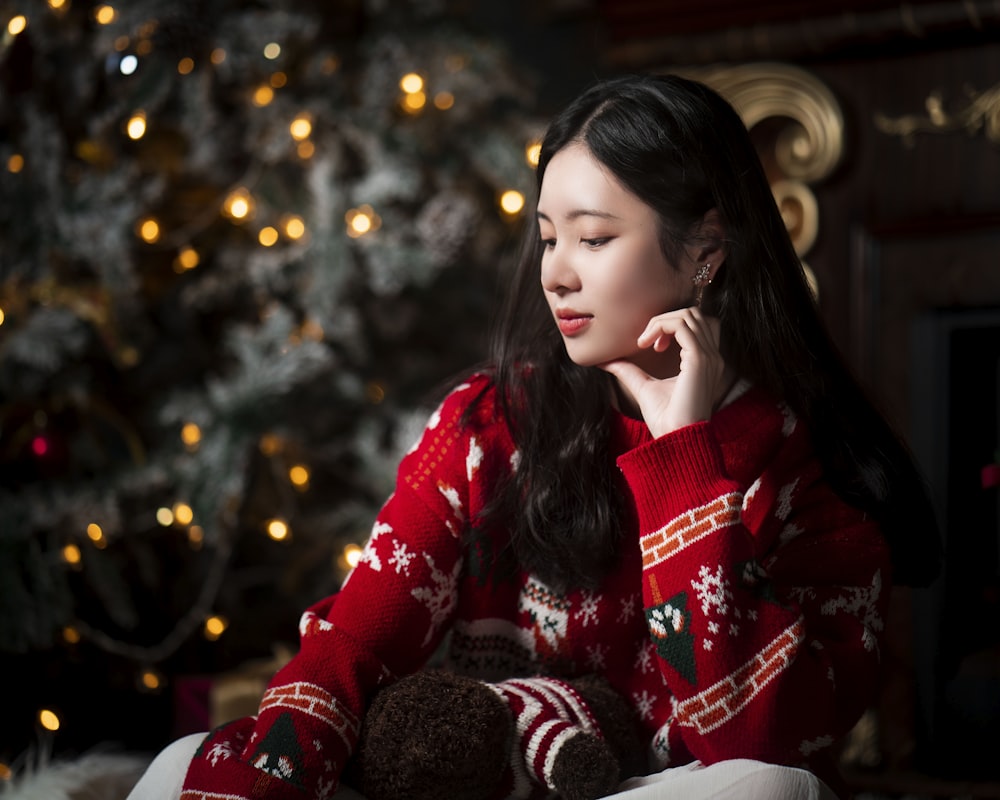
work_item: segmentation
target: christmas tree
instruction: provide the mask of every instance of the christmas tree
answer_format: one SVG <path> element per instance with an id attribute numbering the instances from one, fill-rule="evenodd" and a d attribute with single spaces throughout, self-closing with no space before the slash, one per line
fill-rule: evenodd
<path id="1" fill-rule="evenodd" d="M 14 700 L 6 702 L 0 760 L 9 760 L 44 736 L 70 750 L 109 740 L 153 749 L 171 738 L 172 688 L 180 675 L 213 675 L 296 642 L 298 616 L 309 603 L 336 590 L 392 486 L 398 457 L 413 443 L 443 384 L 482 358 L 503 264 L 510 261 L 524 199 L 532 184 L 531 146 L 540 133 L 533 82 L 504 47 L 475 31 L 442 2 L 359 0 L 129 0 L 120 4 L 75 0 L 14 0 L 0 4 L 4 29 L 0 53 L 0 650 Z"/>

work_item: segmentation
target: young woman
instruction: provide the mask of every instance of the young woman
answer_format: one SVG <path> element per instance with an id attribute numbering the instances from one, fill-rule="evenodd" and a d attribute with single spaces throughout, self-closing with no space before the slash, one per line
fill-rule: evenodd
<path id="1" fill-rule="evenodd" d="M 634 707 L 646 748 L 648 774 L 621 786 L 626 797 L 834 797 L 834 747 L 874 697 L 890 581 L 927 582 L 936 571 L 936 534 L 923 486 L 905 451 L 850 377 L 828 339 L 745 127 L 731 107 L 710 89 L 680 77 L 618 78 L 593 86 L 553 122 L 544 140 L 538 170 L 537 224 L 529 230 L 490 365 L 458 385 L 433 414 L 421 439 L 401 462 L 396 491 L 380 511 L 361 562 L 338 593 L 303 614 L 301 652 L 274 677 L 257 715 L 172 745 L 154 763 L 132 798 L 185 797 L 329 798 L 337 788 L 369 702 L 380 686 L 423 667 L 448 635 L 447 662 L 452 670 L 493 682 L 524 675 L 603 675 Z"/>

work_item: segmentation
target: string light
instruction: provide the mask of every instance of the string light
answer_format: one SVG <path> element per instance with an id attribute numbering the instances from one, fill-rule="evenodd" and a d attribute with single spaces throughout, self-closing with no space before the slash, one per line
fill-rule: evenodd
<path id="1" fill-rule="evenodd" d="M 46 730 L 52 732 L 58 731 L 61 726 L 61 721 L 57 713 L 50 709 L 44 708 L 39 710 L 38 715 L 38 723 Z"/>
<path id="2" fill-rule="evenodd" d="M 117 14 L 116 10 L 111 5 L 101 5 L 94 10 L 93 15 L 96 22 L 101 25 L 108 25 L 115 21 Z"/>
<path id="3" fill-rule="evenodd" d="M 262 85 L 255 89 L 252 96 L 252 102 L 257 108 L 265 107 L 273 101 L 275 94 L 273 88 L 269 85 Z"/>
<path id="4" fill-rule="evenodd" d="M 65 626 L 61 632 L 63 640 L 68 644 L 72 645 L 77 644 L 81 641 L 81 636 L 79 631 L 73 626 Z"/>
<path id="5" fill-rule="evenodd" d="M 434 98 L 434 106 L 440 110 L 447 110 L 453 107 L 455 102 L 454 96 L 451 92 L 443 91 L 436 94 Z"/>
<path id="6" fill-rule="evenodd" d="M 255 204 L 253 199 L 248 190 L 241 187 L 232 192 L 225 200 L 223 206 L 224 213 L 237 222 L 250 218 L 254 212 Z"/>
<path id="7" fill-rule="evenodd" d="M 177 69 L 178 73 L 182 75 L 188 75 L 193 71 L 195 64 L 194 60 L 189 57 L 184 57 L 178 62 Z"/>
<path id="8" fill-rule="evenodd" d="M 178 273 L 182 273 L 195 268 L 200 264 L 200 256 L 196 250 L 190 246 L 183 247 L 174 260 L 174 270 Z"/>
<path id="9" fill-rule="evenodd" d="M 174 505 L 172 510 L 175 522 L 183 526 L 189 525 L 193 520 L 193 510 L 189 504 L 179 501 Z"/>
<path id="10" fill-rule="evenodd" d="M 146 115 L 144 111 L 137 111 L 128 121 L 126 127 L 127 135 L 134 140 L 139 140 L 146 134 L 147 126 Z"/>
<path id="11" fill-rule="evenodd" d="M 294 486 L 301 490 L 308 488 L 310 477 L 309 469 L 303 465 L 299 464 L 291 467 L 289 471 L 289 480 Z"/>
<path id="12" fill-rule="evenodd" d="M 210 60 L 212 64 L 217 66 L 223 63 L 226 58 L 226 53 L 224 49 L 220 48 L 214 48 L 210 55 Z"/>
<path id="13" fill-rule="evenodd" d="M 149 244 L 153 244 L 159 240 L 161 233 L 159 222 L 153 217 L 147 217 L 142 219 L 137 223 L 136 230 L 139 237 L 145 242 Z"/>
<path id="14" fill-rule="evenodd" d="M 273 518 L 267 522 L 265 527 L 268 536 L 275 541 L 284 541 L 289 538 L 291 534 L 289 526 L 284 520 L 277 518 Z"/>
<path id="15" fill-rule="evenodd" d="M 119 64 L 119 70 L 122 74 L 127 76 L 132 74 L 138 69 L 138 59 L 135 55 L 129 54 L 122 58 Z"/>
<path id="16" fill-rule="evenodd" d="M 399 85 L 404 94 L 401 100 L 402 107 L 409 113 L 417 113 L 425 107 L 427 98 L 423 90 L 425 83 L 423 77 L 416 73 L 408 73 L 400 79 Z"/>
<path id="17" fill-rule="evenodd" d="M 284 216 L 281 221 L 281 226 L 284 233 L 289 239 L 298 240 L 305 236 L 306 230 L 304 220 L 298 215 L 289 214 Z"/>
<path id="18" fill-rule="evenodd" d="M 197 449 L 202 437 L 202 433 L 200 428 L 196 423 L 190 422 L 183 425 L 180 433 L 181 439 L 185 446 L 189 451 L 193 451 Z"/>
<path id="19" fill-rule="evenodd" d="M 409 94 L 420 92 L 424 86 L 424 80 L 418 73 L 408 73 L 401 78 L 399 85 L 403 92 Z"/>
<path id="20" fill-rule="evenodd" d="M 281 71 L 277 71 L 270 76 L 270 84 L 273 88 L 278 89 L 284 87 L 287 83 L 288 79 L 287 74 Z"/>
<path id="21" fill-rule="evenodd" d="M 363 548 L 356 544 L 352 543 L 345 546 L 341 557 L 342 565 L 349 569 L 355 568 L 360 562 L 363 552 Z"/>
<path id="22" fill-rule="evenodd" d="M 8 158 L 7 165 L 8 171 L 14 174 L 20 173 L 24 166 L 25 161 L 22 155 L 18 153 L 14 153 Z"/>
<path id="23" fill-rule="evenodd" d="M 166 507 L 159 507 L 156 512 L 156 521 L 163 527 L 169 527 L 173 525 L 174 517 L 172 510 Z"/>
<path id="24" fill-rule="evenodd" d="M 4 325 L 3 324 L 5 320 L 5 314 L 1 308 L 0 311 L 0 325 Z"/>
<path id="25" fill-rule="evenodd" d="M 188 529 L 188 542 L 192 549 L 196 550 L 200 550 L 204 541 L 204 531 L 202 527 L 198 525 L 191 525 Z"/>
<path id="26" fill-rule="evenodd" d="M 315 152 L 315 146 L 313 142 L 308 140 L 299 143 L 297 147 L 297 153 L 300 158 L 304 160 L 307 160 L 313 156 Z"/>
<path id="27" fill-rule="evenodd" d="M 517 215 L 524 208 L 525 200 L 523 194 L 516 190 L 511 189 L 502 192 L 499 202 L 501 209 L 507 214 L 511 216 Z"/>
<path id="28" fill-rule="evenodd" d="M 152 668 L 146 668 L 141 670 L 137 678 L 137 685 L 140 690 L 146 692 L 158 692 L 163 686 L 163 676 L 157 671 Z"/>
<path id="29" fill-rule="evenodd" d="M 88 537 L 96 546 L 101 547 L 106 546 L 106 540 L 102 529 L 98 523 L 91 523 L 87 525 L 86 533 Z"/>
<path id="30" fill-rule="evenodd" d="M 541 146 L 540 142 L 535 141 L 528 144 L 525 149 L 525 155 L 527 163 L 533 168 L 537 167 L 539 162 L 540 156 Z"/>
<path id="31" fill-rule="evenodd" d="M 82 562 L 82 554 L 78 546 L 74 544 L 68 544 L 63 547 L 62 552 L 63 560 L 72 567 L 78 567 Z"/>
<path id="32" fill-rule="evenodd" d="M 203 628 L 203 636 L 210 641 L 214 641 L 218 640 L 228 627 L 228 622 L 224 617 L 217 615 L 212 615 L 206 619 Z"/>
<path id="33" fill-rule="evenodd" d="M 350 209 L 345 215 L 345 219 L 347 223 L 347 233 L 350 238 L 358 238 L 376 230 L 381 226 L 381 219 L 374 211 L 370 205 L 365 204 L 355 209 Z"/>
<path id="34" fill-rule="evenodd" d="M 289 126 L 289 130 L 292 137 L 297 141 L 302 141 L 308 138 L 311 134 L 313 126 L 310 115 L 303 113 L 295 117 Z"/>
<path id="35" fill-rule="evenodd" d="M 26 28 L 28 23 L 27 19 L 24 15 L 18 14 L 10 19 L 7 26 L 7 32 L 12 36 L 16 36 L 22 33 Z"/>
<path id="36" fill-rule="evenodd" d="M 68 7 L 68 0 L 48 0 L 48 4 L 51 9 L 56 10 L 61 10 Z"/>
<path id="37" fill-rule="evenodd" d="M 281 47 L 279 43 L 271 42 L 264 46 L 263 53 L 264 57 L 269 60 L 275 60 L 281 55 Z"/>
<path id="38" fill-rule="evenodd" d="M 276 244 L 279 238 L 279 233 L 277 229 L 271 226 L 266 226 L 258 232 L 258 240 L 261 245 L 265 247 L 270 247 Z"/>
<path id="39" fill-rule="evenodd" d="M 381 384 L 375 381 L 371 381 L 366 385 L 365 390 L 366 399 L 371 403 L 375 405 L 381 404 L 385 398 L 385 389 Z"/>
<path id="40" fill-rule="evenodd" d="M 268 433 L 261 436 L 259 447 L 260 451 L 267 457 L 272 457 L 281 451 L 282 447 L 282 438 L 276 434 Z"/>

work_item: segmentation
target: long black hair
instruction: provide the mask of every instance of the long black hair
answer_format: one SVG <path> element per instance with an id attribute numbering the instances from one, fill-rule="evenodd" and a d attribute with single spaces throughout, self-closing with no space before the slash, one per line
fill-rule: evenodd
<path id="1" fill-rule="evenodd" d="M 673 265 L 709 210 L 717 209 L 725 234 L 726 258 L 704 296 L 702 309 L 721 320 L 721 353 L 737 374 L 786 402 L 809 427 L 830 483 L 843 499 L 879 520 L 892 549 L 897 583 L 928 584 L 938 571 L 939 547 L 934 515 L 924 484 L 905 446 L 859 387 L 827 333 L 749 134 L 731 105 L 709 87 L 683 77 L 642 75 L 615 78 L 593 85 L 552 122 L 542 142 L 537 174 L 539 190 L 550 158 L 569 144 L 580 142 L 620 183 L 658 213 L 662 251 Z M 520 452 L 519 468 L 486 516 L 500 515 L 512 529 L 512 547 L 522 565 L 556 588 L 594 587 L 614 564 L 625 513 L 609 451 L 610 376 L 597 368 L 580 367 L 570 360 L 545 302 L 540 283 L 541 244 L 536 228 L 528 226 L 509 295 L 494 337 L 492 361 L 500 404 Z"/>

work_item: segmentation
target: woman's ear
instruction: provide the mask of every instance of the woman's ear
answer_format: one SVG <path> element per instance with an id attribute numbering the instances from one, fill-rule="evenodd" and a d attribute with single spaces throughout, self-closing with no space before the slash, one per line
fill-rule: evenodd
<path id="1" fill-rule="evenodd" d="M 698 263 L 711 264 L 709 279 L 714 278 L 715 274 L 724 262 L 728 253 L 726 234 L 719 212 L 715 207 L 706 212 L 697 231 L 696 238 L 697 244 L 695 249 Z"/>

